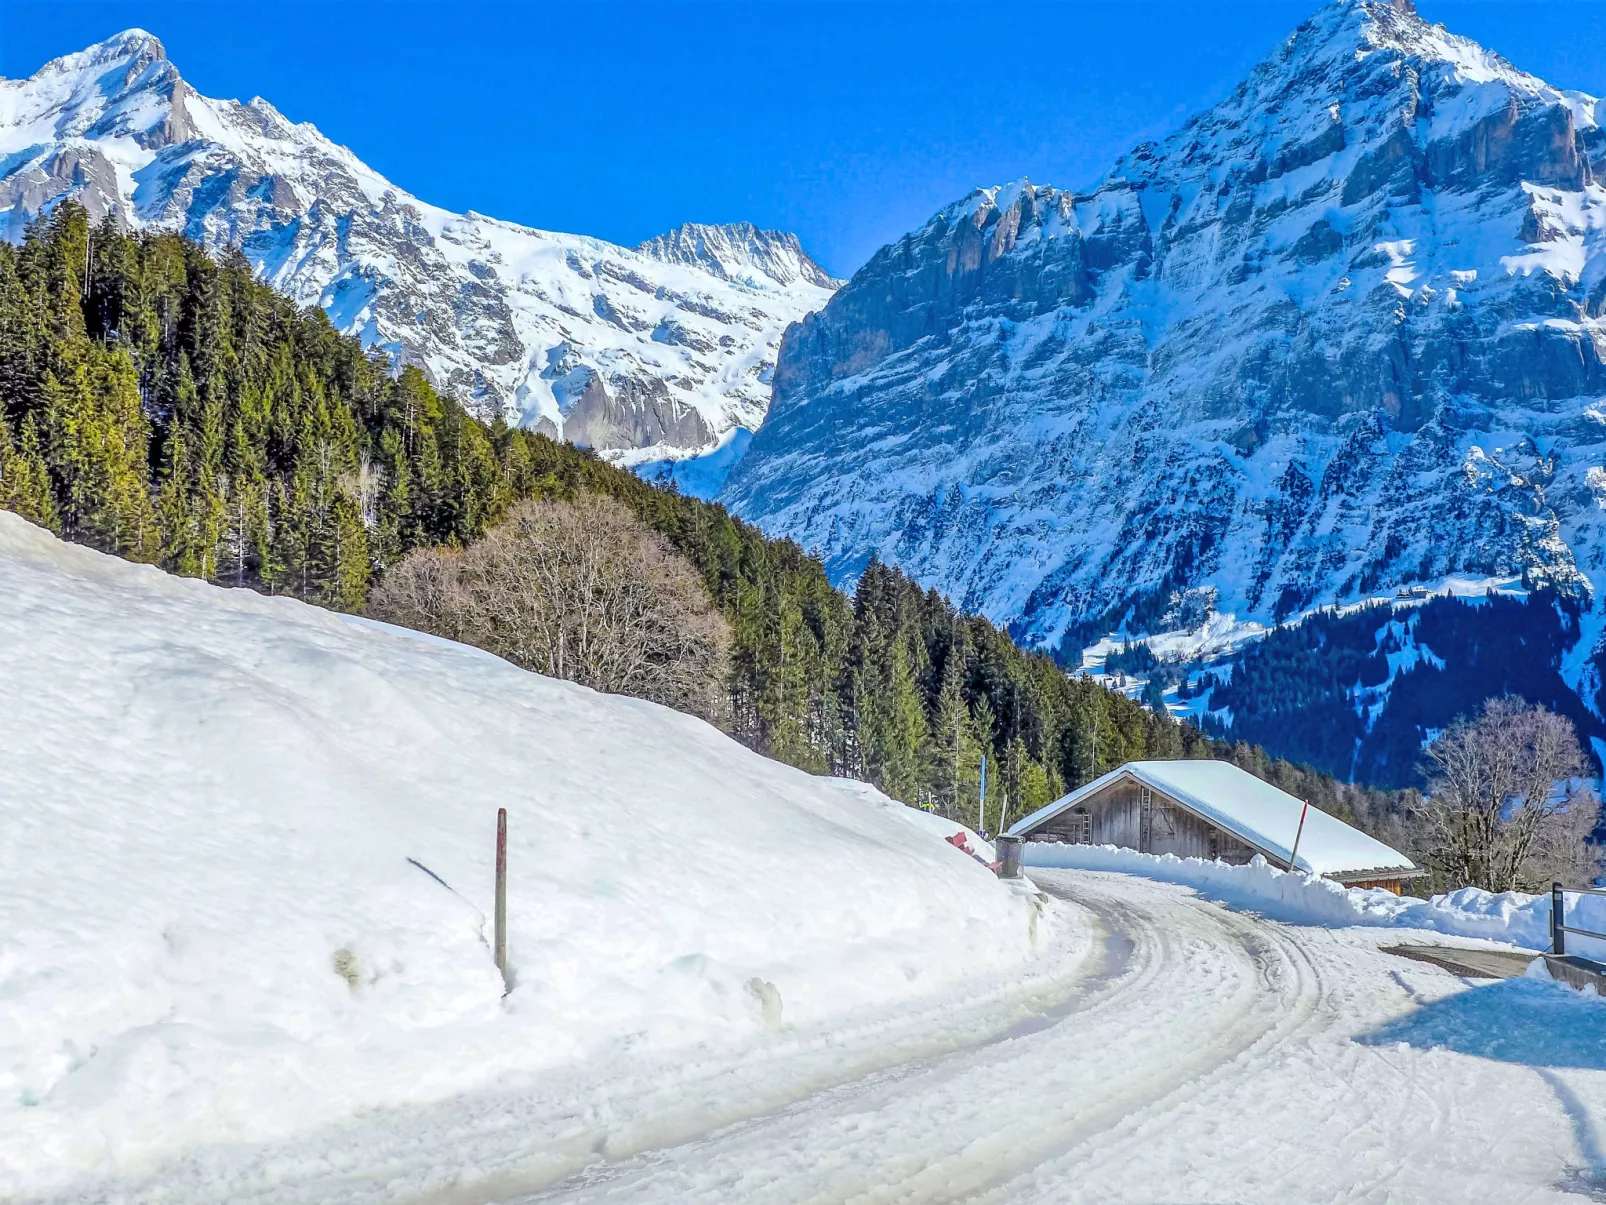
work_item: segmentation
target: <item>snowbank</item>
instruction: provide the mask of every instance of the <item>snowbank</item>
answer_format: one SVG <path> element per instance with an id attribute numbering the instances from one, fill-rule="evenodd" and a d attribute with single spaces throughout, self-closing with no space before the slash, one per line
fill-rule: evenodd
<path id="1" fill-rule="evenodd" d="M 1470 887 L 1428 899 L 1400 897 L 1379 889 L 1346 888 L 1329 880 L 1288 873 L 1270 866 L 1261 856 L 1244 866 L 1164 855 L 1151 855 L 1112 846 L 1028 843 L 1023 860 L 1027 866 L 1120 871 L 1187 885 L 1224 904 L 1290 923 L 1340 927 L 1360 925 L 1417 929 L 1462 937 L 1487 939 L 1539 951 L 1550 949 L 1550 897 L 1511 892 L 1496 894 Z M 1571 896 L 1568 903 L 1569 924 L 1606 932 L 1606 898 Z M 1606 942 L 1568 934 L 1568 952 L 1606 959 Z"/>
<path id="2" fill-rule="evenodd" d="M 476 650 L 284 600 L 206 586 L 70 546 L 0 512 L 0 816 L 0 1198 L 42 1192 L 75 1175 L 129 1174 L 203 1143 L 281 1138 L 371 1108 L 433 1100 L 595 1054 L 723 1041 L 899 1002 L 1031 956 L 1032 901 L 942 841 L 922 818 L 864 786 L 811 777 L 752 754 L 704 723 L 666 709 L 538 677 Z M 510 811 L 510 957 L 514 987 L 506 998 L 488 947 L 497 807 Z"/>

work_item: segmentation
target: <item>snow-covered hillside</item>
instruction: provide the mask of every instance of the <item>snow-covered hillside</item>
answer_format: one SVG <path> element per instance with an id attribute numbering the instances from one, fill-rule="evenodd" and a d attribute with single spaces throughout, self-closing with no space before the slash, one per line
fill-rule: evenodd
<path id="1" fill-rule="evenodd" d="M 1299 28 L 1221 103 L 1161 141 L 1138 146 L 1085 194 L 1019 182 L 977 191 L 883 251 L 783 342 L 770 416 L 721 495 L 740 515 L 823 553 L 840 581 L 875 553 L 1044 645 L 1114 630 L 1166 632 L 1192 589 L 1246 623 L 1447 576 L 1515 576 L 1593 593 L 1606 579 L 1606 190 L 1600 181 L 1606 146 L 1594 98 L 1555 88 L 1417 15 L 1407 0 L 1338 0 Z"/>
<path id="2" fill-rule="evenodd" d="M 425 368 L 433 380 L 488 417 L 494 413 L 631 460 L 673 458 L 711 449 L 739 428 L 756 429 L 766 412 L 776 348 L 786 325 L 823 304 L 837 283 L 807 257 L 795 236 L 746 225 L 681 227 L 632 250 L 587 237 L 535 230 L 473 213 L 453 214 L 408 195 L 307 124 L 292 123 L 264 99 L 213 101 L 188 87 L 153 35 L 134 29 L 46 65 L 27 80 L 0 80 L 0 237 L 20 238 L 28 221 L 66 196 L 80 199 L 96 218 L 110 212 L 129 225 L 182 231 L 217 251 L 238 246 L 263 278 L 301 303 L 322 305 L 338 328 Z"/>
<path id="3" fill-rule="evenodd" d="M 811 777 L 750 753 L 698 719 L 536 676 L 473 649 L 285 600 L 214 587 L 61 543 L 11 514 L 0 513 L 0 1005 L 0 1197 L 19 1200 L 86 1176 L 128 1175 L 207 1144 L 285 1139 L 375 1108 L 416 1106 L 583 1060 L 640 1059 L 695 1043 L 718 1049 L 776 1028 L 835 1024 L 877 1006 L 903 1006 L 1027 959 L 1047 931 L 1032 900 L 941 840 L 950 831 L 858 784 Z M 510 992 L 505 996 L 488 947 L 497 807 L 510 811 Z"/>

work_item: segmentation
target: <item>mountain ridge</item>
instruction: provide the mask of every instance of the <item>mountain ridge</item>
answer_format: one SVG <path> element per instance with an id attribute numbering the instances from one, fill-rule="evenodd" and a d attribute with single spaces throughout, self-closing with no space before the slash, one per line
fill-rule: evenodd
<path id="1" fill-rule="evenodd" d="M 846 283 L 829 275 L 806 254 L 796 234 L 777 230 L 761 230 L 748 221 L 721 224 L 683 223 L 664 233 L 637 244 L 636 251 L 665 262 L 699 266 L 723 279 L 751 283 L 754 271 L 785 287 L 800 280 L 831 291 Z"/>
<path id="2" fill-rule="evenodd" d="M 715 255 L 658 254 L 432 206 L 390 182 L 308 123 L 293 123 L 264 99 L 217 101 L 202 96 L 185 82 L 156 36 L 133 29 L 46 64 L 25 80 L 0 80 L 0 237 L 18 240 L 32 220 L 67 196 L 80 200 L 97 220 L 109 214 L 124 225 L 183 231 L 217 252 L 238 247 L 263 279 L 303 304 L 319 304 L 339 328 L 416 365 L 484 417 L 496 415 L 599 449 L 620 460 L 694 454 L 715 448 L 739 428 L 756 428 L 767 406 L 774 355 L 783 327 L 827 298 L 834 284 L 791 235 L 750 226 L 681 226 L 642 246 L 672 243 L 677 231 L 697 231 Z"/>

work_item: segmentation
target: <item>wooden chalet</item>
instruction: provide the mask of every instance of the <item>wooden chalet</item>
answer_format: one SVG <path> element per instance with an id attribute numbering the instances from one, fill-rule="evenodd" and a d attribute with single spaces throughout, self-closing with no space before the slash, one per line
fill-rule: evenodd
<path id="1" fill-rule="evenodd" d="M 1112 845 L 1154 854 L 1167 854 L 1245 864 L 1258 854 L 1280 869 L 1289 870 L 1304 802 L 1225 761 L 1142 761 L 1125 764 L 1017 822 L 1009 831 L 1030 841 Z M 1406 856 L 1313 806 L 1308 809 L 1297 849 L 1297 869 L 1351 886 L 1381 888 L 1400 894 L 1406 882 L 1426 874 Z"/>

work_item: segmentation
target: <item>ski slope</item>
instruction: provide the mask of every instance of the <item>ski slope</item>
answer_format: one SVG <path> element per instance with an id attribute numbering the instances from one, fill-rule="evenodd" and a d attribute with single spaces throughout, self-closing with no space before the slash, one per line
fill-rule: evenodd
<path id="1" fill-rule="evenodd" d="M 173 1184 L 178 1166 L 202 1177 L 185 1200 L 245 1199 L 254 1180 L 272 1185 L 306 1160 L 263 1161 L 265 1150 L 317 1150 L 319 1135 L 343 1135 L 312 1167 L 324 1176 L 351 1165 L 370 1183 L 381 1155 L 344 1134 L 358 1118 L 397 1117 L 490 1092 L 590 1106 L 611 1091 L 645 1094 L 640 1068 L 725 1059 L 787 1033 L 871 1023 L 881 1012 L 953 1005 L 952 994 L 1012 988 L 1054 926 L 1040 903 L 942 841 L 952 831 L 860 784 L 812 777 L 752 754 L 702 722 L 663 708 L 539 677 L 477 650 L 282 599 L 180 579 L 67 544 L 3 511 L 0 518 L 0 1200 L 116 1197 L 127 1183 Z M 496 808 L 510 811 L 510 991 L 505 995 L 488 946 Z"/>

